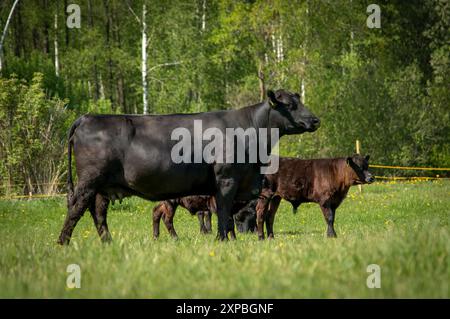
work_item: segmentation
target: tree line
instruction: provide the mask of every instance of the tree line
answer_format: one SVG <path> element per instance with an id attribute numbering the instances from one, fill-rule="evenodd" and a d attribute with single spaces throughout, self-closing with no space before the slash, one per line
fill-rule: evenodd
<path id="1" fill-rule="evenodd" d="M 284 88 L 299 93 L 307 106 L 322 119 L 322 126 L 316 133 L 282 138 L 280 145 L 280 154 L 305 158 L 349 155 L 353 153 L 355 140 L 362 140 L 362 153 L 370 153 L 373 162 L 384 164 L 443 167 L 450 167 L 449 119 L 450 7 L 447 0 L 377 1 L 380 11 L 380 28 L 370 28 L 367 24 L 369 0 L 304 0 L 300 1 L 262 0 L 235 1 L 229 0 L 120 0 L 19 0 L 13 11 L 1 50 L 0 105 L 0 193 L 54 192 L 66 174 L 65 148 L 67 129 L 77 116 L 87 113 L 153 113 L 198 112 L 241 107 L 264 99 L 266 90 Z M 0 32 L 3 32 L 15 0 L 0 2 Z M 71 3 L 79 6 L 79 29 L 66 23 L 77 10 L 66 10 Z M 376 170 L 376 174 L 426 174 L 422 172 L 388 171 Z"/>

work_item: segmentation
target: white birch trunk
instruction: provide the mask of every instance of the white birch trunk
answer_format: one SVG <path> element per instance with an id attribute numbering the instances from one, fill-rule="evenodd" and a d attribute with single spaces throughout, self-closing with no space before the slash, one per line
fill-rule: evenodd
<path id="1" fill-rule="evenodd" d="M 148 96 L 147 73 L 147 40 L 146 27 L 147 29 L 145 17 L 146 19 L 146 7 L 144 3 L 143 5 L 142 20 L 142 49 L 142 62 L 141 60 L 142 66 L 141 65 L 142 74 L 142 78 L 143 100 L 143 114 L 148 114 Z"/>
<path id="2" fill-rule="evenodd" d="M 206 0 L 203 0 L 202 5 L 202 25 L 201 29 L 203 33 L 206 29 Z"/>
<path id="3" fill-rule="evenodd" d="M 100 99 L 103 100 L 105 99 L 105 91 L 103 82 L 102 78 L 102 74 L 100 72 L 99 77 L 99 87 Z"/>
<path id="4" fill-rule="evenodd" d="M 2 72 L 3 62 L 2 57 L 3 59 L 3 45 L 9 25 L 11 18 L 15 8 L 19 1 L 20 0 L 16 0 L 13 4 L 5 24 L 1 39 L 0 40 L 0 73 Z"/>
<path id="5" fill-rule="evenodd" d="M 301 99 L 303 104 L 307 103 L 306 102 L 306 85 L 304 77 L 303 76 L 301 83 Z"/>
<path id="6" fill-rule="evenodd" d="M 303 53 L 303 73 L 301 83 L 301 100 L 303 104 L 306 104 L 306 83 L 305 79 L 306 71 L 307 48 L 307 42 L 309 33 L 309 31 L 306 25 L 306 31 L 304 44 Z M 306 7 L 306 15 L 308 18 L 309 14 L 309 7 L 307 2 Z"/>
<path id="7" fill-rule="evenodd" d="M 55 73 L 58 78 L 60 74 L 59 65 L 59 60 L 58 41 L 58 16 L 59 15 L 55 14 L 54 27 L 55 34 L 54 35 L 54 48 L 55 62 L 54 60 L 55 66 Z"/>

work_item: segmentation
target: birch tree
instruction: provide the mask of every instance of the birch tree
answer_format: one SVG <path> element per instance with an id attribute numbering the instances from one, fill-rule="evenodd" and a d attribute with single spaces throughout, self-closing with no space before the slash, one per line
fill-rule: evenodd
<path id="1" fill-rule="evenodd" d="M 54 60 L 55 66 L 55 73 L 58 78 L 60 74 L 59 61 L 59 57 L 58 38 L 58 15 L 59 14 L 55 13 L 54 20 L 54 48 L 55 62 Z"/>
<path id="2" fill-rule="evenodd" d="M 133 15 L 140 26 L 141 30 L 141 78 L 142 92 L 143 110 L 143 114 L 148 114 L 148 94 L 147 71 L 147 50 L 148 42 L 146 16 L 147 12 L 146 11 L 146 5 L 144 1 L 142 8 L 142 15 L 140 19 L 132 8 L 128 1 L 127 2 L 128 8 Z"/>
<path id="3" fill-rule="evenodd" d="M 144 2 L 142 12 L 142 27 L 141 34 L 142 32 L 141 48 L 142 52 L 141 69 L 142 79 L 143 99 L 143 114 L 148 114 L 148 94 L 147 71 L 147 35 L 146 12 L 146 6 Z"/>
<path id="4" fill-rule="evenodd" d="M 12 16 L 15 8 L 19 1 L 20 0 L 15 0 L 9 14 L 5 24 L 1 39 L 0 40 L 0 74 L 1 74 L 3 66 L 3 45 L 6 35 L 9 25 Z"/>

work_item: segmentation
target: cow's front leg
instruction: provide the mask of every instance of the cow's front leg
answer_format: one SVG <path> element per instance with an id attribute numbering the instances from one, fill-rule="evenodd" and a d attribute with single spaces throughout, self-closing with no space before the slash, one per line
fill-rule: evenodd
<path id="1" fill-rule="evenodd" d="M 217 187 L 217 192 L 215 196 L 217 206 L 218 226 L 218 239 L 223 241 L 224 240 L 228 240 L 228 235 L 227 237 L 229 221 L 231 217 L 231 213 L 233 201 L 235 197 L 237 189 L 237 182 L 232 178 L 218 178 Z"/>
<path id="2" fill-rule="evenodd" d="M 234 220 L 232 216 L 230 216 L 230 217 L 227 224 L 227 235 L 229 232 L 231 240 L 236 240 L 235 225 Z"/>
<path id="3" fill-rule="evenodd" d="M 327 224 L 327 236 L 331 238 L 333 238 L 337 237 L 334 227 L 335 213 L 335 209 L 332 208 L 327 206 L 322 206 L 321 204 L 321 207 L 325 220 Z"/>

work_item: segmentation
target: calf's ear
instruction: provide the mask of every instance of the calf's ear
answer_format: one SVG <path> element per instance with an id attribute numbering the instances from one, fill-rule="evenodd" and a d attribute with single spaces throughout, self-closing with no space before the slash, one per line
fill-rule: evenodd
<path id="1" fill-rule="evenodd" d="M 352 157 L 347 157 L 346 162 L 348 167 L 352 162 L 353 161 Z"/>
<path id="2" fill-rule="evenodd" d="M 366 155 L 365 158 L 366 161 L 368 162 L 370 158 L 370 155 Z"/>
<path id="3" fill-rule="evenodd" d="M 268 90 L 267 92 L 268 100 L 269 98 L 269 103 L 271 107 L 275 107 L 277 104 L 277 100 L 275 94 L 272 90 Z"/>

